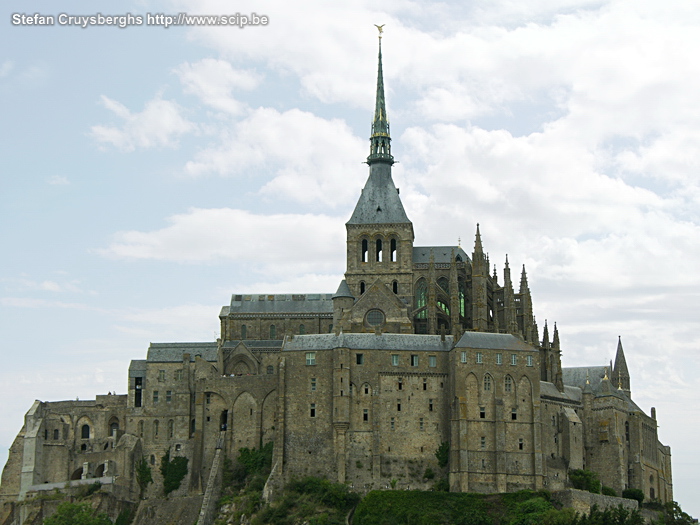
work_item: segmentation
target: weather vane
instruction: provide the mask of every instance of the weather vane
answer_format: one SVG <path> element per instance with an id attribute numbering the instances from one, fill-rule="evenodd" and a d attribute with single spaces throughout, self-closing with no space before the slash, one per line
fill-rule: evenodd
<path id="1" fill-rule="evenodd" d="M 377 28 L 379 32 L 379 39 L 381 39 L 382 38 L 383 28 L 385 24 L 380 25 L 374 24 Z"/>

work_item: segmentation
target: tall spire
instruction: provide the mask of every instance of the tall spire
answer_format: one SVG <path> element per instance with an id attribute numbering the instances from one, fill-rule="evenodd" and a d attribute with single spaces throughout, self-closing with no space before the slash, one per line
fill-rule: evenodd
<path id="1" fill-rule="evenodd" d="M 617 385 L 631 397 L 631 393 L 630 376 L 621 342 L 621 338 L 619 335 L 614 367 L 612 370 L 612 378 Z"/>
<path id="2" fill-rule="evenodd" d="M 370 154 L 367 158 L 367 163 L 370 165 L 377 162 L 387 163 L 393 165 L 394 159 L 391 154 L 390 135 L 389 123 L 386 111 L 383 76 L 381 44 L 383 29 L 383 25 L 377 25 L 379 32 L 379 42 L 378 65 L 376 98 L 374 119 L 372 125 L 372 133 L 370 139 Z"/>

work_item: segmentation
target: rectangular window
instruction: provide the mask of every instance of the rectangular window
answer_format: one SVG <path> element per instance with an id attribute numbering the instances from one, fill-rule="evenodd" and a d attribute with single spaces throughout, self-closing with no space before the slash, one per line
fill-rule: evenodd
<path id="1" fill-rule="evenodd" d="M 391 357 L 391 362 L 392 366 L 398 366 L 399 364 L 399 355 L 397 354 L 392 354 Z"/>
<path id="2" fill-rule="evenodd" d="M 168 390 L 166 392 L 166 402 L 169 403 L 172 401 L 172 391 Z"/>
<path id="3" fill-rule="evenodd" d="M 391 430 L 395 430 L 395 418 L 393 417 L 391 417 L 390 422 L 390 428 Z"/>
<path id="4" fill-rule="evenodd" d="M 363 421 L 367 422 L 369 420 L 368 415 L 368 409 L 363 409 Z"/>
<path id="5" fill-rule="evenodd" d="M 515 408 L 513 408 L 511 414 L 511 419 L 515 421 L 516 419 L 517 421 L 517 409 Z"/>
<path id="6" fill-rule="evenodd" d="M 519 441 L 519 450 L 523 450 L 524 448 L 524 442 L 523 438 L 520 438 Z"/>
<path id="7" fill-rule="evenodd" d="M 164 370 L 159 370 L 158 375 L 158 380 L 159 382 L 163 382 L 165 381 L 165 377 L 166 371 Z"/>
<path id="8" fill-rule="evenodd" d="M 483 362 L 483 353 L 481 352 L 477 352 L 476 355 L 476 363 L 478 364 L 482 364 Z"/>
<path id="9" fill-rule="evenodd" d="M 433 404 L 433 399 L 429 399 L 429 411 L 432 412 L 433 410 L 434 405 Z"/>
<path id="10" fill-rule="evenodd" d="M 153 404 L 158 403 L 159 397 L 159 391 L 155 390 L 153 392 Z"/>
<path id="11" fill-rule="evenodd" d="M 516 365 L 517 363 L 517 355 L 515 354 L 511 354 L 511 365 Z"/>
<path id="12" fill-rule="evenodd" d="M 316 378 L 311 378 L 311 385 L 310 387 L 311 391 L 316 391 Z"/>
<path id="13" fill-rule="evenodd" d="M 205 400 L 207 405 L 211 403 L 211 393 L 209 392 L 208 391 L 205 395 Z"/>
<path id="14" fill-rule="evenodd" d="M 401 401 L 399 398 L 397 401 L 397 411 L 401 411 Z"/>
<path id="15" fill-rule="evenodd" d="M 179 381 L 183 379 L 183 370 L 181 369 L 179 369 L 175 371 L 175 380 Z"/>
<path id="16" fill-rule="evenodd" d="M 427 389 L 427 378 L 423 378 L 423 390 L 426 391 Z"/>
<path id="17" fill-rule="evenodd" d="M 528 367 L 532 367 L 533 365 L 533 357 L 530 355 L 528 355 L 527 358 L 527 365 Z"/>
<path id="18" fill-rule="evenodd" d="M 400 390 L 402 390 L 403 385 L 403 381 L 402 378 L 399 378 L 398 381 L 397 389 Z"/>
<path id="19" fill-rule="evenodd" d="M 307 352 L 306 355 L 306 365 L 315 365 L 316 363 L 315 352 Z"/>
<path id="20" fill-rule="evenodd" d="M 466 363 L 467 361 L 467 352 L 465 351 L 461 351 L 460 355 L 460 359 L 461 363 Z"/>
<path id="21" fill-rule="evenodd" d="M 437 360 L 436 356 L 429 356 L 429 367 L 436 367 L 437 365 Z"/>
<path id="22" fill-rule="evenodd" d="M 316 405 L 315 403 L 311 403 L 310 406 L 310 416 L 311 418 L 315 418 L 316 416 Z"/>
<path id="23" fill-rule="evenodd" d="M 481 419 L 485 419 L 486 417 L 486 410 L 484 406 L 480 407 L 480 417 Z"/>
<path id="24" fill-rule="evenodd" d="M 486 437 L 484 436 L 483 435 L 480 439 L 480 448 L 483 450 L 485 450 L 486 446 Z"/>
<path id="25" fill-rule="evenodd" d="M 502 355 L 501 353 L 497 353 L 496 356 L 496 363 L 497 365 L 501 365 L 502 363 Z"/>
<path id="26" fill-rule="evenodd" d="M 424 431 L 424 418 L 419 418 L 419 429 L 420 431 Z"/>
<path id="27" fill-rule="evenodd" d="M 142 407 L 142 400 L 143 378 L 141 377 L 136 377 L 135 380 L 134 404 L 135 407 Z"/>
<path id="28" fill-rule="evenodd" d="M 411 366 L 416 367 L 418 366 L 419 360 L 419 356 L 414 354 L 415 355 L 411 355 Z"/>
<path id="29" fill-rule="evenodd" d="M 360 353 L 356 354 L 356 364 L 358 365 L 362 365 L 364 362 L 364 354 Z"/>

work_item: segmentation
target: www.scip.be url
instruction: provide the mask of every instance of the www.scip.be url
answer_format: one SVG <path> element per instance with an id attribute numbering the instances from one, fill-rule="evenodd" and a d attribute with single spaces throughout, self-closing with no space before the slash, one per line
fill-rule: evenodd
<path id="1" fill-rule="evenodd" d="M 196 25 L 223 26 L 233 26 L 241 28 L 248 26 L 266 26 L 269 22 L 269 16 L 253 13 L 249 14 L 211 15 L 190 15 L 186 13 L 180 13 L 172 15 L 162 13 L 139 15 L 128 13 L 120 15 L 104 15 L 100 13 L 89 15 L 74 15 L 63 13 L 56 15 L 50 15 L 38 13 L 29 14 L 23 13 L 12 13 L 11 18 L 11 24 L 17 26 L 75 26 L 85 28 L 92 26 L 117 26 L 121 28 L 144 25 L 165 27 Z"/>

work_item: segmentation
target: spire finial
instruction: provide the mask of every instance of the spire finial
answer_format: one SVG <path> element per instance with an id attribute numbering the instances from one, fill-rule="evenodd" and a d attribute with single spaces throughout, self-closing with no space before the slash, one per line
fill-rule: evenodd
<path id="1" fill-rule="evenodd" d="M 378 72 L 377 77 L 377 84 L 374 119 L 372 125 L 372 133 L 370 139 L 370 154 L 367 159 L 367 163 L 371 165 L 376 162 L 384 162 L 393 165 L 394 161 L 393 156 L 391 155 L 389 122 L 387 117 L 384 90 L 382 59 L 381 42 L 384 24 L 380 25 L 375 24 L 379 32 Z"/>

